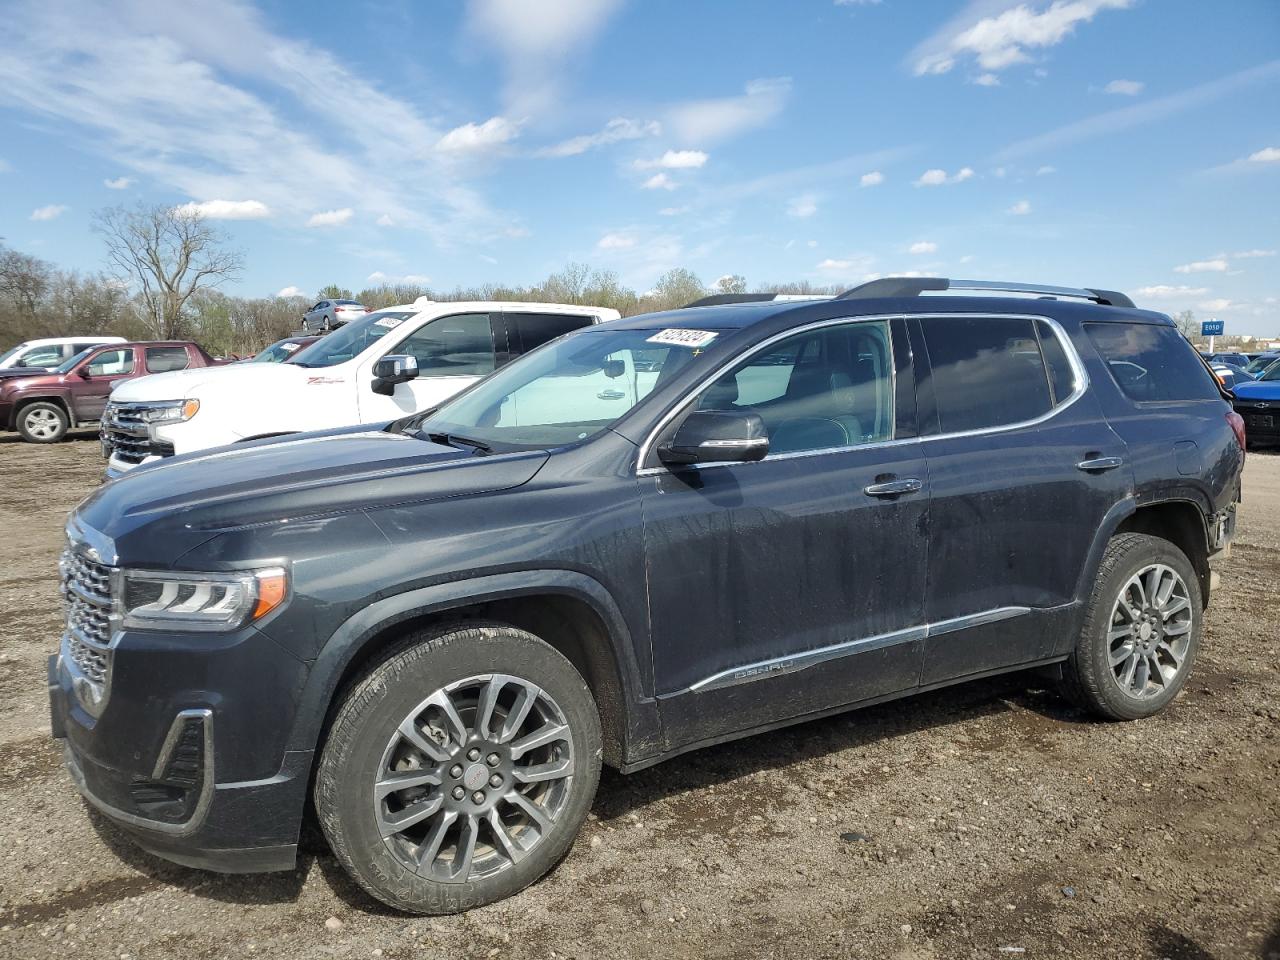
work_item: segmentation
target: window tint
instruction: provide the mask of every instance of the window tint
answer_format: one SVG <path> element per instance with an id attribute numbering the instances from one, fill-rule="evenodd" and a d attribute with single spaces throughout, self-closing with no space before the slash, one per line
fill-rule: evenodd
<path id="1" fill-rule="evenodd" d="M 482 376 L 495 370 L 495 357 L 489 314 L 464 314 L 439 318 L 424 325 L 393 349 L 393 353 L 413 355 L 417 358 L 420 376 Z"/>
<path id="2" fill-rule="evenodd" d="M 88 372 L 91 376 L 108 376 L 132 374 L 134 365 L 133 351 L 130 347 L 103 351 L 93 356 L 87 368 Z"/>
<path id="3" fill-rule="evenodd" d="M 1048 377 L 1032 320 L 1008 317 L 974 318 L 958 317 L 921 317 L 931 368 L 931 377 L 941 429 L 944 433 L 989 428 L 1034 419 L 1052 408 Z"/>
<path id="4" fill-rule="evenodd" d="M 70 352 L 66 356 L 71 356 L 89 348 L 99 345 L 99 342 L 94 342 L 89 342 L 74 343 L 70 347 Z"/>
<path id="5" fill-rule="evenodd" d="M 695 408 L 756 412 L 764 422 L 770 441 L 770 454 L 845 447 L 893 437 L 893 375 L 888 323 L 864 322 L 826 328 L 789 338 L 722 375 L 703 392 Z"/>
<path id="6" fill-rule="evenodd" d="M 186 348 L 181 346 L 163 346 L 159 347 L 147 347 L 145 353 L 145 359 L 147 370 L 152 373 L 166 372 L 185 369 L 189 364 L 189 360 Z"/>
<path id="7" fill-rule="evenodd" d="M 1085 323 L 1086 331 L 1107 364 L 1114 380 L 1131 399 L 1141 402 L 1220 399 L 1221 395 L 1209 372 L 1190 344 L 1172 326 L 1138 323 Z"/>
<path id="8" fill-rule="evenodd" d="M 521 313 L 506 313 L 508 328 L 513 338 L 512 347 L 520 352 L 528 352 L 545 343 L 571 331 L 591 325 L 592 317 L 549 314 Z"/>
<path id="9" fill-rule="evenodd" d="M 1075 391 L 1075 375 L 1061 342 L 1050 325 L 1046 321 L 1038 320 L 1035 325 L 1040 341 L 1040 345 L 1048 373 L 1053 396 L 1054 405 L 1064 402 Z"/>

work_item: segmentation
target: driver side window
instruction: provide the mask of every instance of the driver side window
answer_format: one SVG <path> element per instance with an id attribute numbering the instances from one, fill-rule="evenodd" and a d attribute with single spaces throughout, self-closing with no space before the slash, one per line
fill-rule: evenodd
<path id="1" fill-rule="evenodd" d="M 770 440 L 770 455 L 840 448 L 893 438 L 893 363 L 888 322 L 870 320 L 827 327 L 786 338 L 735 366 L 706 388 L 695 404 L 695 409 L 754 412 L 762 418 Z"/>
<path id="2" fill-rule="evenodd" d="M 117 349 L 98 353 L 88 365 L 87 370 L 90 376 L 111 376 L 128 374 L 132 373 L 134 361 L 132 349 Z"/>

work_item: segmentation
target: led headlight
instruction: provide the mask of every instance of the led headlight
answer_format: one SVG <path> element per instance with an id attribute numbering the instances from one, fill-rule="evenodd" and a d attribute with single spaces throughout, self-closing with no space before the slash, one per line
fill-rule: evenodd
<path id="1" fill-rule="evenodd" d="M 199 411 L 200 403 L 198 399 L 191 398 L 183 400 L 161 401 L 147 404 L 138 408 L 136 414 L 142 422 L 150 424 L 184 422 L 192 418 Z"/>
<path id="2" fill-rule="evenodd" d="M 182 631 L 229 631 L 261 618 L 283 604 L 288 592 L 288 575 L 282 567 L 253 571 L 238 571 L 210 573 L 162 572 L 135 570 L 122 570 L 121 610 L 124 628 L 167 629 Z"/>

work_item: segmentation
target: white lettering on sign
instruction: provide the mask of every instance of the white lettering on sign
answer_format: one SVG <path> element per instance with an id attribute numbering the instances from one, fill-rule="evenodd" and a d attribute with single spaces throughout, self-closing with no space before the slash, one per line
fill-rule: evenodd
<path id="1" fill-rule="evenodd" d="M 714 331 L 668 328 L 648 338 L 646 342 L 680 346 L 693 349 L 707 346 L 717 337 L 718 333 Z"/>

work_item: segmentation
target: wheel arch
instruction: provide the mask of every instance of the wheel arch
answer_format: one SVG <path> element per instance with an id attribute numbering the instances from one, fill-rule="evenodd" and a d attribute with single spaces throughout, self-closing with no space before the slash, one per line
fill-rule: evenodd
<path id="1" fill-rule="evenodd" d="M 287 749 L 312 750 L 318 748 L 344 691 L 392 644 L 409 632 L 427 626 L 474 621 L 502 622 L 534 634 L 565 655 L 586 680 L 600 711 L 605 763 L 616 768 L 658 749 L 659 729 L 655 701 L 643 696 L 629 629 L 611 596 L 597 580 L 571 571 L 544 571 L 482 577 L 414 590 L 375 602 L 348 619 L 321 648 L 300 698 L 298 717 Z"/>
<path id="2" fill-rule="evenodd" d="M 44 402 L 57 406 L 67 418 L 68 424 L 68 430 L 75 428 L 78 422 L 66 399 L 55 394 L 53 395 L 23 396 L 17 399 L 14 404 L 13 415 L 13 428 L 17 431 L 22 413 L 32 404 Z"/>

